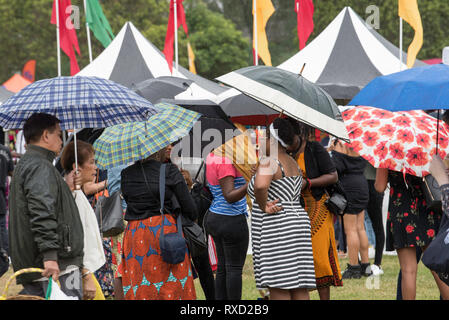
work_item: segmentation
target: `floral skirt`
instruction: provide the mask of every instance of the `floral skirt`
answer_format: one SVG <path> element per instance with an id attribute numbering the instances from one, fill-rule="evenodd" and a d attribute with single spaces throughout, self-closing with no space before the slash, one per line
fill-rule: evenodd
<path id="1" fill-rule="evenodd" d="M 114 292 L 114 287 L 113 280 L 114 282 L 112 251 L 111 243 L 110 238 L 103 238 L 103 245 L 106 261 L 104 265 L 94 273 L 95 276 L 102 290 L 105 297 L 107 298 L 112 296 Z"/>
<path id="2" fill-rule="evenodd" d="M 129 221 L 124 233 L 123 242 L 122 271 L 122 280 L 123 288 L 126 300 L 196 300 L 196 295 L 189 255 L 186 251 L 185 261 L 175 265 L 168 264 L 163 261 L 160 254 L 159 237 L 161 229 L 161 224 L 162 216 L 158 215 L 143 220 Z M 165 234 L 169 233 L 176 232 L 176 220 L 170 215 L 165 215 L 166 218 L 164 230 Z"/>

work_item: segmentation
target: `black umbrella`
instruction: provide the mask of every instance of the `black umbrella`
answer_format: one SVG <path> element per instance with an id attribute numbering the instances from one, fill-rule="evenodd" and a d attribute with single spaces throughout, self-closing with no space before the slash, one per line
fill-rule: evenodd
<path id="1" fill-rule="evenodd" d="M 177 95 L 187 90 L 194 81 L 187 79 L 177 77 L 167 76 L 160 76 L 162 77 L 148 79 L 132 86 L 132 89 L 138 94 L 153 103 L 155 103 L 159 100 L 163 98 L 174 99 L 176 95 Z"/>
<path id="2" fill-rule="evenodd" d="M 14 95 L 14 93 L 8 90 L 2 86 L 0 86 L 0 104 L 4 102 L 10 97 Z"/>
<path id="3" fill-rule="evenodd" d="M 162 99 L 158 102 L 163 102 L 177 105 L 202 114 L 202 115 L 190 132 L 188 137 L 186 137 L 179 142 L 178 156 L 189 158 L 204 158 L 214 149 L 220 146 L 233 137 L 241 133 L 230 120 L 228 116 L 219 105 L 209 100 L 180 100 Z"/>

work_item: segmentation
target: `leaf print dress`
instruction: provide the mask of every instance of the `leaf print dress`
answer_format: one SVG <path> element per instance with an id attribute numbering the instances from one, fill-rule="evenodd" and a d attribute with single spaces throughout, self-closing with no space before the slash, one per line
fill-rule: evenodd
<path id="1" fill-rule="evenodd" d="M 389 171 L 390 195 L 387 223 L 386 250 L 391 251 L 403 248 L 412 247 L 425 247 L 433 240 L 438 231 L 441 219 L 442 212 L 427 209 L 424 193 L 422 187 L 422 178 L 406 174 L 405 177 L 402 173 L 394 171 Z"/>

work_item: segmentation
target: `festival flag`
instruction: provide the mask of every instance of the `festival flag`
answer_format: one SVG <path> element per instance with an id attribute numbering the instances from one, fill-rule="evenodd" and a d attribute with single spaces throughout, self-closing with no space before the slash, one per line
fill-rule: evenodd
<path id="1" fill-rule="evenodd" d="M 413 40 L 408 49 L 407 63 L 407 67 L 412 68 L 416 60 L 418 54 L 423 44 L 423 28 L 420 14 L 418 6 L 417 0 L 399 0 L 399 16 L 407 22 L 415 31 L 415 35 Z"/>
<path id="2" fill-rule="evenodd" d="M 91 29 L 95 36 L 102 44 L 105 48 L 111 43 L 114 38 L 114 33 L 113 35 L 112 29 L 106 17 L 103 12 L 102 8 L 98 0 L 87 0 L 86 3 L 87 6 L 86 11 L 86 20 L 90 29 Z"/>
<path id="3" fill-rule="evenodd" d="M 255 21 L 255 25 L 253 29 L 253 52 L 255 65 L 257 65 L 258 58 L 261 58 L 265 65 L 272 66 L 271 57 L 268 46 L 268 41 L 266 33 L 266 26 L 268 21 L 271 16 L 275 11 L 274 7 L 271 0 L 253 0 L 253 16 Z M 257 48 L 255 47 L 257 42 Z"/>
<path id="4" fill-rule="evenodd" d="M 295 10 L 297 14 L 297 28 L 299 43 L 299 49 L 302 50 L 306 45 L 307 40 L 312 33 L 314 28 L 313 16 L 314 12 L 314 6 L 312 0 L 295 0 Z"/>
<path id="5" fill-rule="evenodd" d="M 32 82 L 36 81 L 35 80 L 35 74 L 36 60 L 29 60 L 24 66 L 22 72 L 22 76 L 28 80 Z"/>
<path id="6" fill-rule="evenodd" d="M 195 64 L 195 56 L 192 48 L 190 44 L 190 42 L 189 41 L 187 45 L 188 53 L 189 67 L 189 71 L 195 74 L 197 74 Z"/>
<path id="7" fill-rule="evenodd" d="M 53 8 L 51 20 L 51 24 L 57 24 L 56 17 L 56 1 L 59 1 L 59 25 L 60 47 L 63 51 L 70 59 L 71 71 L 71 75 L 77 74 L 80 70 L 76 57 L 75 53 L 75 49 L 79 56 L 81 55 L 75 28 L 71 20 L 71 14 L 70 10 L 67 14 L 67 8 L 71 6 L 71 0 L 55 0 L 53 3 Z"/>
<path id="8" fill-rule="evenodd" d="M 174 14 L 175 4 L 175 0 L 170 0 L 170 7 L 168 23 L 164 49 L 163 52 L 165 56 L 171 72 L 173 67 L 173 56 L 174 54 L 173 49 L 175 30 Z M 188 31 L 183 4 L 182 5 L 183 0 L 176 0 L 177 22 L 177 29 L 181 24 L 187 36 L 188 35 Z"/>

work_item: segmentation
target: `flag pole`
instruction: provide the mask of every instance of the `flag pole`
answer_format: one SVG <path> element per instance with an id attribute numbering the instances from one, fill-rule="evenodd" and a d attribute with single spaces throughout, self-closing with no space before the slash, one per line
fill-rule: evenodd
<path id="1" fill-rule="evenodd" d="M 254 20 L 254 29 L 253 33 L 254 41 L 254 65 L 257 66 L 258 64 L 258 46 L 257 27 L 257 0 L 253 0 Z"/>
<path id="2" fill-rule="evenodd" d="M 93 61 L 92 54 L 91 38 L 90 34 L 90 30 L 89 25 L 87 19 L 87 3 L 86 5 L 87 0 L 84 0 L 84 7 L 86 18 L 86 27 L 87 35 L 88 45 L 89 57 L 90 63 Z"/>
<path id="3" fill-rule="evenodd" d="M 178 31 L 177 12 L 177 0 L 174 0 L 174 16 L 175 34 L 175 61 L 176 75 L 178 75 Z"/>
<path id="4" fill-rule="evenodd" d="M 57 0 L 55 1 L 56 5 L 55 7 L 56 9 L 56 24 L 57 42 L 57 54 L 58 72 L 58 77 L 61 77 L 61 63 L 60 44 L 60 28 L 59 9 L 59 0 Z"/>
<path id="5" fill-rule="evenodd" d="M 400 69 L 398 70 L 402 71 L 403 63 L 403 19 L 404 18 L 400 17 L 399 29 L 399 39 L 400 37 L 399 43 L 400 41 L 399 47 L 400 65 Z"/>

